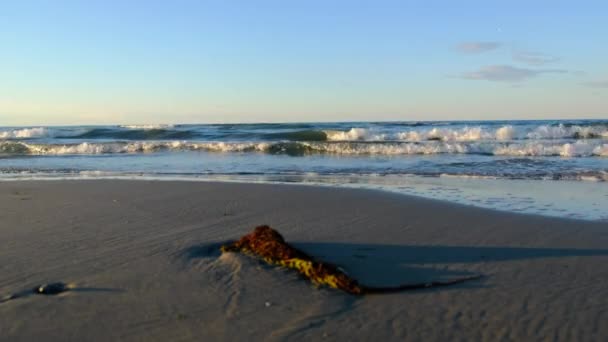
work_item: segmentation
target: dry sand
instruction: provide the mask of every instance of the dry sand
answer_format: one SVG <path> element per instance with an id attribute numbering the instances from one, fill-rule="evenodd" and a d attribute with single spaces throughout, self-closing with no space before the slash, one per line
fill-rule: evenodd
<path id="1" fill-rule="evenodd" d="M 23 292 L 42 282 L 57 281 L 75 283 L 78 289 L 58 296 L 27 295 L 0 304 L 0 340 L 15 341 L 117 341 L 327 340 L 378 341 L 538 340 L 597 341 L 608 339 L 608 224 L 504 213 L 373 191 L 275 185 L 98 180 L 94 181 L 0 182 L 0 295 Z M 248 257 L 234 254 L 218 255 L 217 242 L 238 238 L 260 224 L 268 224 L 279 230 L 290 243 L 317 257 L 340 265 L 363 283 L 370 285 L 391 285 L 483 273 L 484 279 L 448 288 L 357 298 L 331 289 L 318 289 L 292 272 L 264 265 Z"/>

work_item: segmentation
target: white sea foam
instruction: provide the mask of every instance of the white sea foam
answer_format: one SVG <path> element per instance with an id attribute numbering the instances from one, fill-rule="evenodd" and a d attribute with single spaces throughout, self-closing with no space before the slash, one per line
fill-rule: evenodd
<path id="1" fill-rule="evenodd" d="M 396 134 L 396 139 L 394 140 L 409 141 L 419 141 L 426 140 L 424 132 L 422 132 L 413 130 L 411 131 L 400 132 Z"/>
<path id="2" fill-rule="evenodd" d="M 410 141 L 414 142 L 430 140 L 447 141 L 470 141 L 493 140 L 510 140 L 515 138 L 516 130 L 511 126 L 504 126 L 495 131 L 484 129 L 480 127 L 466 127 L 458 129 L 436 127 L 429 130 L 411 130 L 394 133 L 374 133 L 367 129 L 361 128 L 353 128 L 347 131 L 325 131 L 328 141 Z"/>
<path id="3" fill-rule="evenodd" d="M 468 141 L 499 140 L 503 141 L 508 140 L 518 139 L 518 132 L 512 125 L 506 125 L 495 130 L 491 129 L 486 129 L 479 127 L 465 127 L 457 129 L 451 128 L 432 128 L 434 129 L 420 131 L 414 130 L 397 133 L 395 140 L 412 141 L 438 140 L 441 141 L 452 141 L 463 142 Z"/>
<path id="4" fill-rule="evenodd" d="M 536 128 L 527 134 L 527 138 L 536 140 L 545 139 L 553 139 L 576 138 L 585 139 L 602 137 L 604 138 L 608 138 L 608 128 L 604 126 L 580 126 L 576 125 L 572 126 L 566 126 L 561 124 L 556 126 L 542 125 Z"/>
<path id="5" fill-rule="evenodd" d="M 404 155 L 427 154 L 481 154 L 507 156 L 554 156 L 575 157 L 598 156 L 608 156 L 608 144 L 599 144 L 580 140 L 575 143 L 556 144 L 552 143 L 525 143 L 451 142 L 402 143 L 350 143 L 346 142 L 328 143 L 311 142 L 303 144 L 313 151 L 324 153 L 356 155 L 376 154 L 381 155 Z"/>
<path id="6" fill-rule="evenodd" d="M 487 140 L 492 139 L 493 135 L 479 127 L 465 127 L 465 128 L 458 130 L 434 128 L 427 133 L 427 140 L 459 141 L 468 141 Z"/>
<path id="7" fill-rule="evenodd" d="M 580 140 L 574 143 L 556 144 L 550 144 L 537 142 L 533 143 L 521 143 L 504 145 L 494 149 L 493 154 L 495 155 L 512 156 L 553 156 L 574 157 L 597 156 L 608 156 L 608 144 L 595 144 Z"/>
<path id="8" fill-rule="evenodd" d="M 327 140 L 332 141 L 347 141 L 368 140 L 374 137 L 370 135 L 368 130 L 363 128 L 352 128 L 348 131 L 334 131 L 332 130 L 324 131 L 327 137 Z"/>
<path id="9" fill-rule="evenodd" d="M 38 155 L 59 155 L 82 154 L 96 154 L 147 153 L 156 152 L 164 150 L 181 151 L 194 151 L 198 150 L 214 152 L 242 152 L 267 151 L 269 143 L 230 143 L 222 142 L 192 143 L 181 141 L 172 141 L 170 142 L 130 142 L 92 143 L 86 142 L 78 144 L 32 144 L 23 142 L 7 143 L 0 144 L 0 151 L 16 151 L 19 153 L 24 153 Z"/>
<path id="10" fill-rule="evenodd" d="M 0 139 L 20 139 L 37 138 L 49 136 L 49 132 L 47 128 L 39 127 L 37 128 L 26 128 L 0 131 Z"/>
<path id="11" fill-rule="evenodd" d="M 463 144 L 453 143 L 432 143 L 428 144 L 406 143 L 356 143 L 341 142 L 332 144 L 322 143 L 308 143 L 302 144 L 317 152 L 338 154 L 361 155 L 369 154 L 392 155 L 432 154 L 449 153 L 460 153 L 483 152 L 479 150 L 477 146 L 471 146 Z"/>
<path id="12" fill-rule="evenodd" d="M 271 145 L 272 144 L 266 143 L 244 142 L 240 143 L 216 142 L 208 142 L 204 143 L 184 143 L 179 147 L 189 150 L 198 150 L 214 152 L 263 152 L 268 150 Z"/>
<path id="13" fill-rule="evenodd" d="M 150 130 L 157 129 L 169 129 L 174 128 L 174 125 L 170 124 L 144 124 L 140 125 L 122 125 L 119 127 L 130 129 Z"/>
<path id="14" fill-rule="evenodd" d="M 516 136 L 516 131 L 514 127 L 510 125 L 507 125 L 497 129 L 495 135 L 497 140 L 511 140 L 515 138 Z"/>
<path id="15" fill-rule="evenodd" d="M 497 141 L 524 140 L 544 140 L 608 138 L 608 129 L 604 126 L 568 126 L 560 125 L 556 126 L 544 125 L 529 129 L 517 128 L 511 125 L 506 125 L 495 129 L 491 128 L 471 127 L 452 128 L 448 127 L 436 127 L 429 129 L 414 129 L 400 132 L 386 133 L 374 132 L 364 128 L 352 128 L 347 131 L 325 131 L 328 141 L 406 141 L 417 142 L 430 140 L 452 142 Z"/>
<path id="16" fill-rule="evenodd" d="M 241 152 L 256 152 L 296 154 L 309 153 L 320 153 L 350 155 L 407 155 L 430 154 L 478 154 L 508 156 L 558 156 L 569 157 L 608 156 L 608 144 L 604 144 L 586 140 L 579 140 L 573 143 L 529 142 L 447 142 L 441 141 L 411 142 L 312 142 L 283 144 L 279 143 L 257 142 L 189 142 L 185 141 L 153 142 L 146 141 L 134 142 L 83 143 L 77 144 L 34 144 L 23 142 L 6 142 L 0 143 L 0 152 L 11 154 L 15 153 L 41 155 L 100 154 L 125 153 L 149 153 L 161 151 L 202 151 L 222 153 Z"/>

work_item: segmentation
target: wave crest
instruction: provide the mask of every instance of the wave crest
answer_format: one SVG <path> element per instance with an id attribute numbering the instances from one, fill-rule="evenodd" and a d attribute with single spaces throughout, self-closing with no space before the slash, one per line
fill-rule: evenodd
<path id="1" fill-rule="evenodd" d="M 132 129 L 143 130 L 164 129 L 171 129 L 175 127 L 173 124 L 143 124 L 139 125 L 122 125 L 119 127 L 123 128 Z"/>
<path id="2" fill-rule="evenodd" d="M 454 142 L 529 140 L 587 139 L 597 139 L 608 138 L 608 129 L 605 125 L 584 126 L 572 125 L 568 126 L 561 124 L 556 126 L 550 125 L 543 125 L 533 128 L 517 128 L 511 125 L 505 125 L 496 129 L 488 127 L 470 127 L 466 126 L 461 128 L 443 127 L 435 127 L 428 129 L 416 129 L 405 131 L 389 133 L 382 133 L 364 128 L 352 128 L 347 131 L 325 131 L 328 141 L 410 141 L 414 142 L 429 141 L 437 141 Z"/>
<path id="3" fill-rule="evenodd" d="M 528 139 L 562 139 L 566 138 L 585 139 L 604 138 L 608 138 L 608 127 L 601 125 L 590 126 L 568 125 L 560 124 L 556 126 L 550 125 L 543 125 L 538 127 L 526 135 Z"/>
<path id="4" fill-rule="evenodd" d="M 409 141 L 413 142 L 428 141 L 471 141 L 494 140 L 511 140 L 516 138 L 517 133 L 514 127 L 510 126 L 504 126 L 494 131 L 478 127 L 449 128 L 437 127 L 425 130 L 418 130 L 418 129 L 393 133 L 374 133 L 367 129 L 361 128 L 353 128 L 348 131 L 324 131 L 327 135 L 327 140 L 332 141 Z"/>
<path id="5" fill-rule="evenodd" d="M 327 140 L 332 141 L 349 141 L 366 140 L 370 140 L 371 137 L 374 140 L 384 140 L 377 136 L 370 136 L 369 130 L 362 128 L 352 128 L 348 131 L 344 131 L 328 130 L 323 132 L 327 135 Z"/>
<path id="6" fill-rule="evenodd" d="M 196 135 L 193 131 L 185 130 L 186 131 L 154 128 L 148 129 L 137 129 L 119 130 L 108 128 L 94 128 L 77 135 L 69 135 L 57 137 L 64 139 L 108 139 L 141 140 L 160 140 L 183 139 L 187 139 L 195 137 Z"/>
<path id="7" fill-rule="evenodd" d="M 260 152 L 274 154 L 284 154 L 297 156 L 316 153 L 323 154 L 356 155 L 406 155 L 429 154 L 473 154 L 507 156 L 545 156 L 586 157 L 593 156 L 608 157 L 608 144 L 595 143 L 581 140 L 574 143 L 552 143 L 530 142 L 526 143 L 482 142 L 444 142 L 440 141 L 420 142 L 266 142 L 210 142 L 164 141 L 150 142 L 143 141 L 133 142 L 82 143 L 76 144 L 34 144 L 23 142 L 0 142 L 0 153 L 12 154 L 53 155 L 82 154 L 137 153 L 148 153 L 162 151 L 201 151 L 225 153 L 234 152 Z"/>
<path id="8" fill-rule="evenodd" d="M 38 127 L 36 128 L 25 128 L 0 131 L 0 139 L 25 139 L 46 137 L 49 136 L 49 130 L 43 127 Z"/>

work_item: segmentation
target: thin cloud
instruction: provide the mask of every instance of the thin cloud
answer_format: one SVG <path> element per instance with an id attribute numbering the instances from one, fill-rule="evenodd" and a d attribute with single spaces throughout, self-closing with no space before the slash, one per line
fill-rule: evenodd
<path id="1" fill-rule="evenodd" d="M 586 82 L 582 83 L 583 85 L 594 88 L 608 88 L 608 80 L 603 80 L 605 81 L 594 81 Z"/>
<path id="2" fill-rule="evenodd" d="M 457 45 L 456 48 L 458 51 L 469 54 L 475 54 L 482 53 L 494 50 L 499 48 L 502 44 L 498 42 L 464 42 Z"/>
<path id="3" fill-rule="evenodd" d="M 540 66 L 559 61 L 559 58 L 557 57 L 545 54 L 532 52 L 519 51 L 513 53 L 513 59 L 518 62 L 533 66 Z"/>
<path id="4" fill-rule="evenodd" d="M 497 82 L 507 82 L 511 83 L 522 82 L 540 75 L 548 73 L 567 73 L 567 70 L 555 69 L 533 69 L 521 68 L 508 65 L 488 65 L 490 66 L 485 66 L 476 71 L 467 72 L 461 73 L 459 77 L 463 79 L 474 80 L 483 80 Z"/>

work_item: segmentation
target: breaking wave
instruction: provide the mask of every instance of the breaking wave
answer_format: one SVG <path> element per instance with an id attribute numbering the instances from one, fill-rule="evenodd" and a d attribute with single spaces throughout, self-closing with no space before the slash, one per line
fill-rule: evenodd
<path id="1" fill-rule="evenodd" d="M 341 131 L 329 130 L 323 132 L 326 134 L 327 140 L 332 141 L 346 141 L 369 140 L 385 140 L 385 135 L 371 135 L 368 129 L 360 128 L 352 128 L 347 131 Z"/>
<path id="2" fill-rule="evenodd" d="M 363 155 L 412 155 L 435 154 L 472 154 L 506 156 L 552 156 L 573 157 L 608 156 L 608 144 L 596 141 L 579 140 L 571 143 L 539 142 L 451 142 L 437 141 L 415 142 L 227 142 L 215 141 L 211 142 L 163 141 L 110 142 L 98 143 L 85 142 L 76 144 L 35 144 L 27 142 L 14 142 L 10 141 L 0 142 L 0 153 L 7 154 L 54 155 L 78 154 L 142 153 L 147 153 L 165 151 L 182 151 L 233 152 L 260 152 L 274 154 L 283 154 L 297 156 L 312 154 Z"/>
<path id="3" fill-rule="evenodd" d="M 608 139 L 608 129 L 605 125 L 585 126 L 569 126 L 561 124 L 557 126 L 543 125 L 530 129 L 519 129 L 511 125 L 505 125 L 499 128 L 465 127 L 460 128 L 442 127 L 436 127 L 429 129 L 417 129 L 392 133 L 383 133 L 364 128 L 352 128 L 347 131 L 325 131 L 328 141 L 444 141 L 474 141 L 495 140 L 499 141 L 520 140 L 546 140 L 569 139 Z"/>
<path id="4" fill-rule="evenodd" d="M 608 123 L 574 124 L 570 123 L 550 124 L 484 124 L 463 126 L 430 124 L 420 125 L 415 123 L 375 124 L 369 123 L 361 126 L 342 124 L 253 124 L 231 125 L 137 125 L 85 127 L 56 127 L 8 128 L 0 129 L 0 140 L 31 140 L 47 138 L 91 140 L 139 140 L 147 141 L 164 140 L 233 141 L 237 140 L 265 142 L 291 141 L 300 142 L 413 142 L 435 141 L 446 142 L 504 142 L 524 140 L 532 141 L 559 140 L 599 140 L 608 139 Z"/>
<path id="5" fill-rule="evenodd" d="M 46 137 L 49 136 L 49 131 L 47 128 L 40 127 L 36 128 L 24 128 L 8 130 L 0 131 L 0 139 L 26 139 Z"/>

